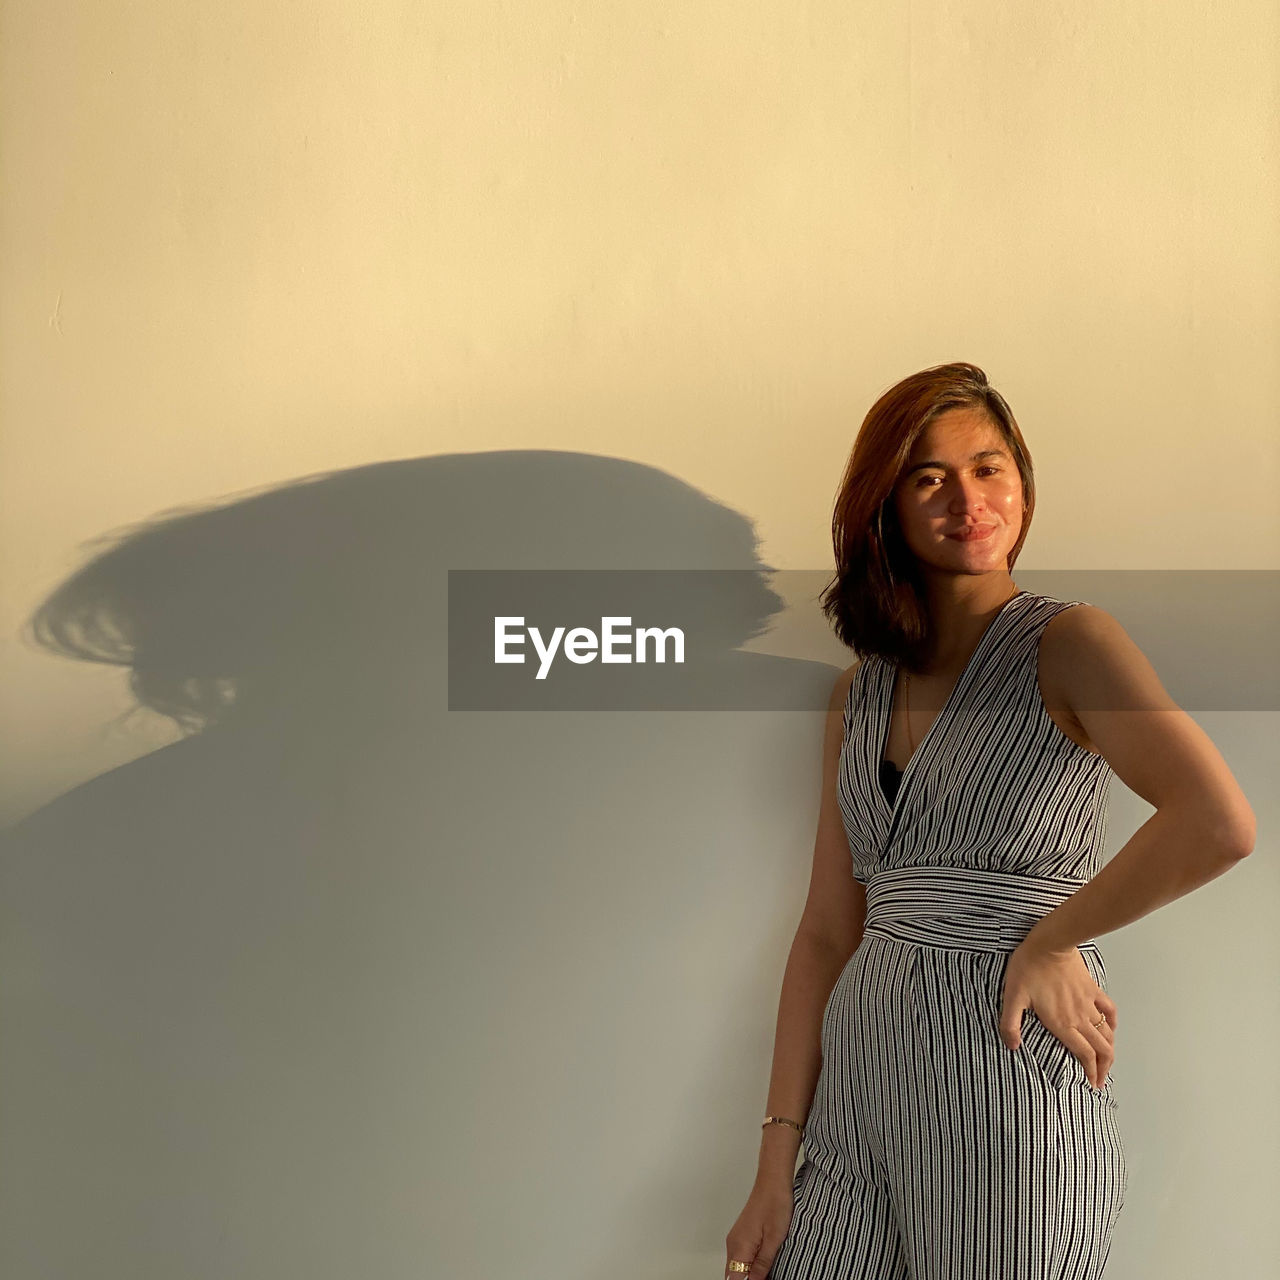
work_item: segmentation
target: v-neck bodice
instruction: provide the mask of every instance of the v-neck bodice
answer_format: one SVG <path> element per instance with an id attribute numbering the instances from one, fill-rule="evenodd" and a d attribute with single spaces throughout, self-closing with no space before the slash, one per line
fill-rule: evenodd
<path id="1" fill-rule="evenodd" d="M 902 776 L 902 771 L 891 760 L 881 759 L 879 769 L 879 779 L 882 790 L 891 806 L 893 805 Z"/>
<path id="2" fill-rule="evenodd" d="M 857 879 L 865 883 L 876 869 L 904 866 L 948 865 L 1088 878 L 1097 870 L 1104 837 L 1111 770 L 1104 759 L 1066 737 L 1048 714 L 1038 689 L 1038 639 L 1051 617 L 1077 603 L 1023 590 L 1005 602 L 984 631 L 943 705 L 894 783 L 885 755 L 897 665 L 875 654 L 865 658 L 852 679 L 844 715 L 845 735 L 838 781 L 838 797 Z"/>
<path id="3" fill-rule="evenodd" d="M 910 774 L 914 760 L 928 745 L 935 728 L 947 714 L 955 700 L 961 696 L 966 679 L 978 661 L 983 649 L 1003 618 L 1027 593 L 1019 590 L 1002 604 L 990 621 L 971 652 L 945 701 L 902 769 L 895 767 L 900 781 Z M 882 723 L 877 758 L 882 769 L 885 762 L 895 700 L 895 688 L 900 667 L 899 663 L 881 659 L 880 702 L 882 706 Z M 890 812 L 896 811 L 896 794 L 898 787 L 894 786 L 895 796 L 890 802 Z M 887 673 L 887 691 L 883 684 Z"/>

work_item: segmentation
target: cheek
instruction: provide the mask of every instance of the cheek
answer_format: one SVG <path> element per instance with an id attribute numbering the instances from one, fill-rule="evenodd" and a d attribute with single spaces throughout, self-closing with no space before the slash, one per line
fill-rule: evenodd
<path id="1" fill-rule="evenodd" d="M 1020 486 L 1015 483 L 1000 490 L 997 494 L 993 495 L 993 499 L 1004 509 L 1011 512 L 1020 512 L 1022 504 L 1022 492 Z"/>

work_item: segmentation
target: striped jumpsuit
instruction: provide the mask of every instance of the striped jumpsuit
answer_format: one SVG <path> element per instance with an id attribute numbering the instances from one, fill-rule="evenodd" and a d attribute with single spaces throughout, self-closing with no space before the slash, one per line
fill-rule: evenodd
<path id="1" fill-rule="evenodd" d="M 892 799 L 881 789 L 879 767 L 891 719 L 895 665 L 873 654 L 856 670 L 846 705 L 837 794 L 857 879 L 867 887 L 864 937 L 835 983 L 821 1018 L 822 1063 L 795 1180 L 793 1222 L 769 1272 L 770 1280 L 1094 1280 L 1102 1275 L 1128 1179 L 1112 1081 L 1094 1091 L 1078 1058 L 1028 1010 L 1023 1014 L 1021 1046 L 1013 1052 L 999 1039 L 998 1022 L 1007 957 L 1036 921 L 1096 874 L 1104 838 L 1111 771 L 1105 760 L 1063 735 L 1044 708 L 1037 682 L 1038 644 L 1052 616 L 1077 603 L 1023 591 L 1007 601 L 986 629 L 942 709 L 911 756 Z M 1078 948 L 1098 987 L 1107 989 L 1102 953 L 1092 939 Z"/>

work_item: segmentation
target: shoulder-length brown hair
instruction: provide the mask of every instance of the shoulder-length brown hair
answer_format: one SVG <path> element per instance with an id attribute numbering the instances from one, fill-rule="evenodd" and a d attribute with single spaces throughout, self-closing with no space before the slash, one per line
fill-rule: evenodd
<path id="1" fill-rule="evenodd" d="M 863 420 L 840 484 L 831 522 L 837 573 L 819 599 L 839 639 L 861 656 L 876 653 L 892 661 L 910 661 L 928 635 L 928 616 L 914 557 L 901 534 L 892 494 L 918 437 L 938 415 L 953 408 L 973 408 L 984 412 L 1002 435 L 1015 460 L 1022 480 L 1024 508 L 1021 532 L 1006 561 L 1011 570 L 1029 530 L 1035 505 L 1033 463 L 1017 423 L 1005 399 L 990 385 L 982 368 L 960 361 L 933 367 L 906 377 L 880 396 Z"/>

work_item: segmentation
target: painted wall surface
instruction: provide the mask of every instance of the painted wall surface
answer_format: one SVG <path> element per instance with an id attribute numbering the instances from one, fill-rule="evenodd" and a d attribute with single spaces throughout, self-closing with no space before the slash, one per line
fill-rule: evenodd
<path id="1" fill-rule="evenodd" d="M 0 899 L 0 1272 L 16 1277 L 406 1277 L 689 1280 L 723 1273 L 725 1238 L 754 1176 L 781 974 L 808 882 L 821 765 L 819 712 L 454 712 L 446 702 L 448 569 L 773 565 L 789 609 L 749 646 L 819 683 L 850 660 L 812 604 L 831 562 L 830 505 L 857 427 L 876 396 L 910 371 L 955 359 L 979 363 L 1013 406 L 1036 461 L 1039 509 L 1015 576 L 1026 587 L 1095 600 L 1122 620 L 1229 762 L 1259 816 L 1257 851 L 1229 875 L 1101 940 L 1122 1021 L 1115 1072 L 1132 1178 L 1107 1274 L 1122 1280 L 1275 1275 L 1280 1110 L 1274 687 L 1223 693 L 1240 614 L 1204 605 L 1226 571 L 1275 571 L 1280 545 L 1279 14 L 1271 3 L 834 3 L 468 4 L 4 0 L 0 342 L 0 817 L 8 827 Z M 25 635 L 31 614 L 109 538 L 136 536 L 62 619 L 127 618 L 126 633 L 88 635 L 99 662 L 57 657 Z M 210 708 L 228 671 L 251 714 L 236 730 L 184 734 L 155 710 L 130 717 L 129 645 L 145 647 L 151 705 Z M 1116 781 L 1108 846 L 1114 852 L 1152 810 Z M 1132 595 L 1123 574 L 1161 572 L 1179 599 Z"/>

